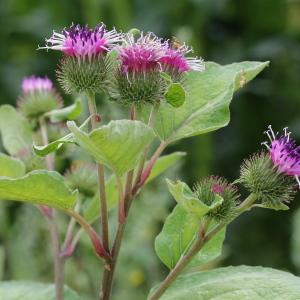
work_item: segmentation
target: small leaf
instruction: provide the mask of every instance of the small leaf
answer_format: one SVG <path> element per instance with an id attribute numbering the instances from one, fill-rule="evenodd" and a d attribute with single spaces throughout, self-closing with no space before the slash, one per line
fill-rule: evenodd
<path id="1" fill-rule="evenodd" d="M 167 91 L 165 95 L 165 98 L 168 103 L 174 107 L 178 108 L 184 104 L 186 95 L 185 96 L 185 91 L 181 84 L 179 83 L 174 83 L 170 84 Z"/>
<path id="2" fill-rule="evenodd" d="M 172 212 L 167 218 L 162 230 L 155 240 L 155 251 L 164 264 L 171 269 L 174 268 L 179 259 L 186 253 L 195 240 L 200 228 L 200 219 L 195 215 L 188 213 L 181 205 L 177 205 Z M 225 229 L 224 229 L 210 240 L 199 252 L 194 258 L 190 264 L 190 266 L 199 266 L 208 263 L 220 255 L 221 255 L 223 243 L 225 236 Z M 209 228 L 210 229 L 216 224 L 212 224 Z"/>
<path id="3" fill-rule="evenodd" d="M 12 281 L 5 281 L 0 283 L 0 299 L 3 300 L 21 300 L 19 299 L 26 300 L 55 300 L 55 286 L 52 284 L 47 284 L 34 282 Z M 65 285 L 64 290 L 64 300 L 80 300 L 77 294 Z"/>
<path id="4" fill-rule="evenodd" d="M 58 173 L 53 171 L 39 170 L 31 172 L 20 178 L 15 179 L 2 177 L 0 179 L 0 200 L 11 200 L 29 202 L 33 204 L 44 205 L 60 209 L 68 209 L 73 207 L 77 199 L 77 191 L 72 191 L 65 185 L 63 177 Z"/>
<path id="5" fill-rule="evenodd" d="M 33 145 L 34 152 L 38 155 L 41 156 L 45 156 L 60 149 L 61 146 L 65 144 L 73 144 L 75 143 L 75 139 L 73 134 L 69 134 L 65 136 L 46 145 L 39 146 L 37 145 Z"/>
<path id="6" fill-rule="evenodd" d="M 123 175 L 126 172 L 134 168 L 138 162 L 143 150 L 151 143 L 155 136 L 153 130 L 143 123 L 139 121 L 121 120 L 112 121 L 108 124 L 94 130 L 91 133 L 87 134 L 79 129 L 74 122 L 69 122 L 67 123 L 69 130 L 73 133 L 78 144 L 91 155 L 92 155 L 97 162 L 105 165 L 112 170 L 119 176 Z"/>
<path id="7" fill-rule="evenodd" d="M 23 176 L 25 173 L 25 166 L 23 162 L 18 159 L 11 157 L 2 153 L 0 153 L 0 176 L 9 177 L 15 178 Z"/>
<path id="8" fill-rule="evenodd" d="M 71 105 L 67 107 L 60 109 L 56 109 L 51 111 L 46 114 L 46 116 L 50 118 L 50 120 L 52 123 L 56 123 L 61 122 L 67 120 L 74 120 L 81 114 L 82 108 L 81 102 L 80 99 L 77 99 L 74 104 Z"/>
<path id="9" fill-rule="evenodd" d="M 174 153 L 162 156 L 157 160 L 153 167 L 150 175 L 146 183 L 147 184 L 149 183 L 169 168 L 171 167 L 183 157 L 187 154 L 184 152 L 174 152 Z M 112 209 L 117 204 L 118 200 L 118 196 L 117 185 L 116 181 L 115 176 L 112 175 L 106 182 L 106 187 L 107 205 L 108 209 Z M 87 220 L 91 223 L 98 219 L 100 214 L 99 203 L 99 196 L 97 193 L 87 204 L 84 215 Z"/>
<path id="10" fill-rule="evenodd" d="M 170 192 L 174 198 L 179 204 L 183 206 L 186 211 L 197 216 L 200 218 L 204 215 L 210 210 L 213 209 L 222 204 L 223 200 L 223 198 L 216 194 L 214 202 L 209 206 L 199 199 L 196 196 L 184 182 L 180 181 L 175 182 L 175 183 L 167 179 L 168 188 Z"/>
<path id="11" fill-rule="evenodd" d="M 193 272 L 181 275 L 176 280 L 160 298 L 162 300 L 240 300 L 295 300 L 299 299 L 300 291 L 300 278 L 289 273 L 269 268 L 244 266 L 230 267 L 216 269 L 211 271 L 197 272 Z M 153 293 L 156 287 L 149 294 Z"/>
<path id="12" fill-rule="evenodd" d="M 33 147 L 35 153 L 40 156 L 45 156 L 60 149 L 61 146 L 65 144 L 75 144 L 75 142 L 76 142 L 73 134 L 71 133 L 65 136 L 46 145 L 43 145 L 39 146 L 34 144 Z M 88 124 L 89 124 L 91 117 L 88 117 L 84 122 L 79 128 L 83 130 L 86 130 Z"/>
<path id="13" fill-rule="evenodd" d="M 9 105 L 2 105 L 0 108 L 0 131 L 2 138 L 3 145 L 6 151 L 11 155 L 17 155 L 25 149 L 30 149 L 32 142 L 32 133 L 29 122 L 18 112 L 17 112 L 15 108 Z"/>

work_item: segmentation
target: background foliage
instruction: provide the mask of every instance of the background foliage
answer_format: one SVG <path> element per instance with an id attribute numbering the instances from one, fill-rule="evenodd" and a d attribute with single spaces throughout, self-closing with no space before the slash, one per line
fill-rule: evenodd
<path id="1" fill-rule="evenodd" d="M 0 104 L 9 103 L 14 104 L 20 91 L 20 83 L 24 75 L 46 75 L 55 81 L 55 68 L 60 55 L 54 52 L 36 51 L 38 44 L 43 45 L 45 37 L 49 37 L 53 29 L 59 30 L 73 22 L 93 25 L 100 21 L 124 31 L 134 27 L 152 31 L 164 37 L 174 36 L 194 46 L 195 52 L 207 61 L 215 61 L 222 64 L 246 60 L 271 60 L 271 66 L 236 95 L 231 107 L 231 122 L 229 126 L 216 132 L 185 140 L 172 146 L 169 151 L 180 150 L 189 152 L 182 165 L 171 171 L 174 178 L 179 177 L 191 184 L 201 177 L 212 173 L 225 176 L 229 179 L 236 179 L 242 159 L 259 149 L 267 125 L 272 124 L 276 131 L 288 125 L 300 141 L 300 84 L 300 1 L 296 0 L 185 0 L 173 1 L 163 0 L 68 0 L 62 1 L 28 0 L 0 0 L 1 45 L 0 54 Z M 251 215 L 245 214 L 229 227 L 223 258 L 215 264 L 221 265 L 261 265 L 286 270 L 300 274 L 300 227 L 299 216 L 292 218 L 300 205 L 299 198 L 291 206 L 291 211 L 278 213 L 274 211 L 254 210 Z M 119 265 L 119 276 L 116 283 L 115 299 L 142 299 L 153 284 L 163 277 L 166 270 L 154 255 L 153 238 L 160 230 L 162 221 L 174 204 L 161 177 L 153 183 L 135 203 L 132 213 L 140 215 L 135 220 L 131 219 L 127 234 L 128 243 L 124 244 Z M 51 281 L 52 276 L 51 267 L 51 253 L 48 246 L 47 226 L 37 210 L 31 206 L 13 203 L 0 203 L 0 279 Z M 74 257 L 67 264 L 67 284 L 91 298 L 97 292 L 98 284 L 99 262 L 94 256 L 88 240 L 84 238 Z M 103 107 L 107 111 L 117 115 L 111 108 Z M 64 97 L 68 103 L 72 100 L 68 97 Z"/>

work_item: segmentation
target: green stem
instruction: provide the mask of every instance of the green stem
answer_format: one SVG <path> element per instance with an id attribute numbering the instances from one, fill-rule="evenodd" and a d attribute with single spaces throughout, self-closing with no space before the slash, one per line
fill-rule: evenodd
<path id="1" fill-rule="evenodd" d="M 198 233 L 196 241 L 186 254 L 182 256 L 175 266 L 170 272 L 161 284 L 151 296 L 148 300 L 158 300 L 175 280 L 194 257 L 203 247 L 210 240 L 219 232 L 232 221 L 241 214 L 245 211 L 249 210 L 252 206 L 256 200 L 256 196 L 254 194 L 250 194 L 241 205 L 237 207 L 233 218 L 229 221 L 221 223 L 217 225 L 211 230 L 206 234 L 206 230 L 209 224 L 204 224 L 202 228 Z"/>
<path id="2" fill-rule="evenodd" d="M 105 182 L 105 177 L 104 166 L 101 164 L 97 164 L 98 177 L 99 183 L 99 199 L 100 203 L 101 219 L 101 228 L 103 245 L 106 251 L 109 252 L 109 237 L 108 216 L 106 199 Z M 98 121 L 97 114 L 97 109 L 96 105 L 95 96 L 94 94 L 88 94 L 87 96 L 88 98 L 88 102 L 89 110 L 91 117 L 93 114 L 92 120 L 91 118 L 92 127 L 94 130 L 97 126 Z"/>
<path id="3" fill-rule="evenodd" d="M 64 296 L 64 264 L 65 260 L 60 256 L 60 243 L 59 234 L 56 221 L 56 215 L 54 209 L 49 209 L 50 213 L 43 215 L 48 219 L 49 228 L 53 250 L 54 270 L 54 278 L 56 294 L 56 300 L 63 300 Z M 44 117 L 39 117 L 39 124 L 41 132 L 43 143 L 45 145 L 49 143 L 46 121 Z M 46 161 L 48 170 L 54 170 L 54 156 L 50 154 L 45 157 Z M 45 211 L 43 207 L 41 207 L 41 211 Z"/>

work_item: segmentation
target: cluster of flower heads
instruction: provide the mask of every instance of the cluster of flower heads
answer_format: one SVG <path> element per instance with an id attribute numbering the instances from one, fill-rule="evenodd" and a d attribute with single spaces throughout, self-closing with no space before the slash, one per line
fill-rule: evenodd
<path id="1" fill-rule="evenodd" d="M 176 81 L 181 80 L 183 74 L 191 70 L 200 71 L 204 71 L 204 64 L 202 59 L 189 57 L 187 55 L 193 50 L 184 44 L 175 43 L 158 38 L 152 33 L 143 33 L 137 38 L 131 33 L 124 34 L 118 32 L 114 29 L 110 31 L 106 29 L 105 25 L 101 23 L 94 28 L 89 28 L 88 26 L 72 25 L 69 29 L 65 28 L 61 33 L 56 32 L 48 39 L 46 39 L 46 46 L 39 49 L 50 49 L 62 51 L 64 55 L 58 73 L 58 77 L 64 88 L 68 93 L 77 92 L 97 92 L 102 89 L 106 89 L 108 78 L 118 79 L 112 83 L 112 94 L 118 95 L 117 98 L 129 99 L 131 101 L 151 102 L 149 98 L 160 98 L 165 91 L 165 86 L 159 74 L 161 72 L 167 72 Z M 111 63 L 111 60 L 116 58 L 109 55 L 112 50 L 117 52 L 118 67 L 112 70 L 111 66 L 116 64 Z M 155 92 L 150 93 L 150 89 Z"/>
<path id="2" fill-rule="evenodd" d="M 263 143 L 269 151 L 273 164 L 277 167 L 279 172 L 289 176 L 294 176 L 300 187 L 299 175 L 300 177 L 300 147 L 296 145 L 295 141 L 290 137 L 291 132 L 288 132 L 288 128 L 284 128 L 284 134 L 278 137 L 278 133 L 274 133 L 271 126 L 269 126 L 267 131 L 265 132 L 269 139 L 271 143 L 265 142 Z"/>

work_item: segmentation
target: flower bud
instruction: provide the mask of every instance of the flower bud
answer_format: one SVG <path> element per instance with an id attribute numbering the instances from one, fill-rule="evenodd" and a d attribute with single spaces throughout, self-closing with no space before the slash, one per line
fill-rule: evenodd
<path id="1" fill-rule="evenodd" d="M 62 99 L 53 87 L 53 83 L 47 78 L 38 77 L 34 76 L 30 76 L 23 79 L 22 84 L 22 93 L 18 101 L 17 105 L 20 110 L 26 117 L 31 118 L 37 118 L 46 113 L 52 110 L 62 107 Z"/>
<path id="2" fill-rule="evenodd" d="M 73 189 L 78 189 L 80 193 L 88 197 L 92 197 L 96 192 L 98 184 L 97 177 L 97 171 L 94 165 L 93 165 L 79 161 L 77 161 L 72 164 L 70 169 L 64 175 L 70 188 Z"/>
<path id="3" fill-rule="evenodd" d="M 195 185 L 193 190 L 197 197 L 206 204 L 210 206 L 213 202 L 216 194 L 223 198 L 222 204 L 211 210 L 206 215 L 218 222 L 226 220 L 232 217 L 234 210 L 239 202 L 239 195 L 235 186 L 229 183 L 225 178 L 212 176 L 211 177 L 205 178 Z"/>

